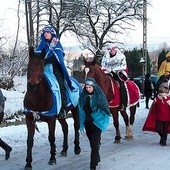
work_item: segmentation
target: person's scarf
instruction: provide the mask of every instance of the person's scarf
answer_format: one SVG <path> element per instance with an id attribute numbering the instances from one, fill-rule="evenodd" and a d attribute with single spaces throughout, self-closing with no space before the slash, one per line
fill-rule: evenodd
<path id="1" fill-rule="evenodd" d="M 93 93 L 91 97 L 91 102 L 92 100 L 91 105 L 92 103 L 91 108 L 93 112 L 98 110 L 99 109 L 105 112 L 110 115 L 110 110 L 108 106 L 108 102 L 105 96 L 105 95 L 100 87 L 96 84 L 94 87 L 94 89 Z M 79 102 L 80 107 L 84 110 L 84 106 L 86 101 L 87 96 L 89 95 L 87 92 L 85 88 L 84 87 L 82 94 L 80 95 Z"/>

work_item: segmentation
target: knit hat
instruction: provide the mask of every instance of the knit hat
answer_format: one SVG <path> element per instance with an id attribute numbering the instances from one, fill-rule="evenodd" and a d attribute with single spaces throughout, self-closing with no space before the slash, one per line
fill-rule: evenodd
<path id="1" fill-rule="evenodd" d="M 170 57 L 170 51 L 166 54 L 166 58 L 169 57 Z"/>
<path id="2" fill-rule="evenodd" d="M 159 89 L 159 93 L 169 93 L 169 87 L 168 82 L 162 82 L 159 86 L 158 91 Z"/>
<path id="3" fill-rule="evenodd" d="M 43 34 L 45 32 L 49 32 L 53 35 L 56 35 L 56 31 L 54 29 L 51 25 L 47 25 L 43 28 L 42 32 L 43 30 Z"/>
<path id="4" fill-rule="evenodd" d="M 89 85 L 94 87 L 95 85 L 96 87 L 96 81 L 92 78 L 87 78 L 85 81 L 85 85 Z"/>

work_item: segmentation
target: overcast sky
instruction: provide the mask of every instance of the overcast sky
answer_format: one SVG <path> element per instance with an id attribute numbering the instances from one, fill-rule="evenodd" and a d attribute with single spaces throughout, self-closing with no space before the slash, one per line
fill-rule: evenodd
<path id="1" fill-rule="evenodd" d="M 152 44 L 152 49 L 153 49 L 157 48 L 160 44 L 165 42 L 169 45 L 170 34 L 169 29 L 169 15 L 168 13 L 170 5 L 170 0 L 161 0 L 163 1 L 155 0 L 151 0 L 152 6 L 153 7 L 147 7 L 147 15 L 148 19 L 147 28 L 147 43 L 148 45 Z M 18 0 L 6 0 L 1 3 L 0 10 L 0 27 L 1 33 L 0 31 L 0 36 L 16 34 L 16 30 L 15 27 L 17 24 L 17 13 L 16 15 L 17 7 L 18 3 L 17 5 Z M 143 23 L 142 22 L 136 24 L 136 31 L 133 31 L 129 34 L 123 37 L 122 36 L 122 40 L 125 44 L 125 46 L 129 44 L 136 44 L 141 45 L 143 42 Z M 20 16 L 21 14 L 23 15 L 22 20 L 22 25 L 25 26 L 24 15 L 21 11 Z M 22 27 L 20 35 L 25 34 L 25 30 L 22 30 Z M 62 39 L 63 43 L 66 40 Z M 68 42 L 68 37 L 67 40 Z"/>

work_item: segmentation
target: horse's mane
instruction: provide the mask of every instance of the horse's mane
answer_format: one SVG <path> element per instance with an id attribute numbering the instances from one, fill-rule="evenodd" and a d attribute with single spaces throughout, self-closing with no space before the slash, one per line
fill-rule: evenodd
<path id="1" fill-rule="evenodd" d="M 105 74 L 100 65 L 96 64 L 94 66 L 96 71 L 98 75 L 98 77 L 101 81 L 102 79 L 102 83 L 104 78 L 105 79 L 109 76 Z"/>
<path id="2" fill-rule="evenodd" d="M 109 93 L 110 90 L 112 86 L 111 85 L 111 78 L 110 80 L 109 75 L 106 75 L 103 70 L 102 70 L 100 65 L 96 64 L 94 65 L 89 67 L 90 70 L 89 71 L 87 75 L 87 77 L 93 77 L 98 85 L 101 87 L 105 94 Z"/>

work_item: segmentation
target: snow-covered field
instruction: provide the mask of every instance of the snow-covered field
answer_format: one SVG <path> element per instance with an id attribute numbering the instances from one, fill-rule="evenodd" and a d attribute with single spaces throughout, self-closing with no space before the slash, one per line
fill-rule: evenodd
<path id="1" fill-rule="evenodd" d="M 114 139 L 115 131 L 113 127 L 113 121 L 114 120 L 110 119 L 110 123 L 107 131 L 102 134 L 101 149 L 100 148 L 101 161 L 96 169 L 101 170 L 170 170 L 170 139 L 168 136 L 167 146 L 163 147 L 159 145 L 159 138 L 158 134 L 149 132 L 142 132 L 142 128 L 148 113 L 148 109 L 145 109 L 145 104 L 143 99 L 141 99 L 140 106 L 137 110 L 136 117 L 134 125 L 134 140 L 128 141 L 124 139 L 122 141 L 120 144 L 113 143 Z M 60 152 L 62 148 L 62 140 L 63 136 L 59 122 L 57 121 L 56 131 L 57 161 L 57 165 L 48 165 L 48 161 L 50 156 L 50 149 L 48 139 L 48 128 L 46 123 L 38 123 L 40 133 L 36 132 L 34 141 L 33 154 L 33 161 L 32 165 L 34 170 L 68 170 L 72 169 L 79 170 L 89 170 L 90 154 L 90 150 L 89 143 L 86 136 L 80 135 L 80 139 L 81 151 L 80 155 L 74 155 L 74 146 L 73 142 L 74 138 L 73 123 L 73 119 L 68 117 L 67 121 L 69 125 L 69 147 L 67 157 L 61 157 Z M 0 149 L 0 170 L 19 170 L 24 169 L 25 164 L 26 152 L 26 148 L 27 130 L 25 125 L 20 125 L 16 126 L 0 127 L 0 137 L 5 141 L 13 147 L 9 160 L 5 161 L 4 156 L 4 150 Z M 6 101 L 6 111 L 12 110 L 22 109 L 22 97 L 24 94 L 24 92 L 8 92 L 3 90 L 4 94 L 8 98 L 14 98 Z M 122 118 L 120 115 L 120 126 L 122 137 L 126 136 L 125 135 L 125 126 Z M 17 101 L 13 100 L 16 98 Z"/>

